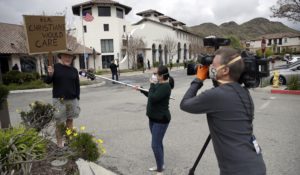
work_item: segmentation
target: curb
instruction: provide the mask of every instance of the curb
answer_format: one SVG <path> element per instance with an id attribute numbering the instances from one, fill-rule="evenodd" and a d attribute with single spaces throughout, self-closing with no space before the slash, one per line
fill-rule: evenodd
<path id="1" fill-rule="evenodd" d="M 20 90 L 16 90 L 10 91 L 10 94 L 15 94 L 26 93 L 41 92 L 51 91 L 53 89 L 51 88 L 45 88 L 41 89 L 36 89 Z M 100 87 L 106 84 L 105 81 L 102 81 L 101 83 L 89 85 L 84 86 L 80 86 L 80 89 L 83 89 L 92 87 L 92 88 L 96 87 Z"/>
<path id="2" fill-rule="evenodd" d="M 296 95 L 300 95 L 300 90 L 282 90 L 272 89 L 271 92 L 273 94 L 283 94 Z"/>

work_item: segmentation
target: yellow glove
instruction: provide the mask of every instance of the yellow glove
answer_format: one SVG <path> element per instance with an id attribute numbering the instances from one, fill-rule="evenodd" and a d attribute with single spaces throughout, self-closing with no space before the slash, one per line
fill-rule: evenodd
<path id="1" fill-rule="evenodd" d="M 196 77 L 201 80 L 203 81 L 207 78 L 209 67 L 207 66 L 199 65 L 197 68 L 197 72 Z"/>

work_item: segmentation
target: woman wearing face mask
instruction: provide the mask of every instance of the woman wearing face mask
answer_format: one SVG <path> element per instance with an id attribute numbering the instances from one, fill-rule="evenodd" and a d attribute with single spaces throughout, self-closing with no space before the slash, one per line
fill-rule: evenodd
<path id="1" fill-rule="evenodd" d="M 156 162 L 156 166 L 148 169 L 150 171 L 156 171 L 158 175 L 162 175 L 164 168 L 164 154 L 163 139 L 171 119 L 171 115 L 169 109 L 169 102 L 171 91 L 174 87 L 174 80 L 169 74 L 168 68 L 164 66 L 159 66 L 154 72 L 150 80 L 150 87 L 149 92 L 141 91 L 144 95 L 148 97 L 147 110 L 146 114 L 149 119 L 149 125 L 152 138 L 151 146 L 155 157 Z"/>

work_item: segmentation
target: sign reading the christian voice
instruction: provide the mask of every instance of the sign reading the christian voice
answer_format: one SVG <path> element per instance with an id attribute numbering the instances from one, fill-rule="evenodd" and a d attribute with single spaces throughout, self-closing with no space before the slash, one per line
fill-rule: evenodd
<path id="1" fill-rule="evenodd" d="M 49 52 L 58 51 L 62 51 L 66 50 L 66 43 L 65 20 L 65 16 L 33 16 L 23 15 L 26 34 L 27 38 L 28 50 L 30 54 L 42 53 Z"/>

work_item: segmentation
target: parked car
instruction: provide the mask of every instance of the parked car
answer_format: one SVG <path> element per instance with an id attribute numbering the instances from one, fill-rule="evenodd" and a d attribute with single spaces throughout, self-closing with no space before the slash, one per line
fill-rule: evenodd
<path id="1" fill-rule="evenodd" d="M 298 82 L 300 85 L 300 61 L 297 62 L 293 64 L 289 65 L 288 66 L 287 68 L 283 68 L 274 70 L 271 71 L 270 74 L 269 80 L 270 84 L 273 84 L 274 73 L 275 71 L 279 71 L 279 81 L 281 85 L 287 85 L 290 80 L 293 76 L 297 76 L 298 78 Z"/>
<path id="2" fill-rule="evenodd" d="M 300 60 L 299 60 L 295 62 L 290 64 L 286 64 L 275 66 L 274 70 L 281 69 L 286 69 L 290 67 L 292 67 L 296 65 L 300 65 Z"/>
<path id="3" fill-rule="evenodd" d="M 300 55 L 295 55 L 291 57 L 288 61 L 289 64 L 293 63 L 300 60 Z"/>

